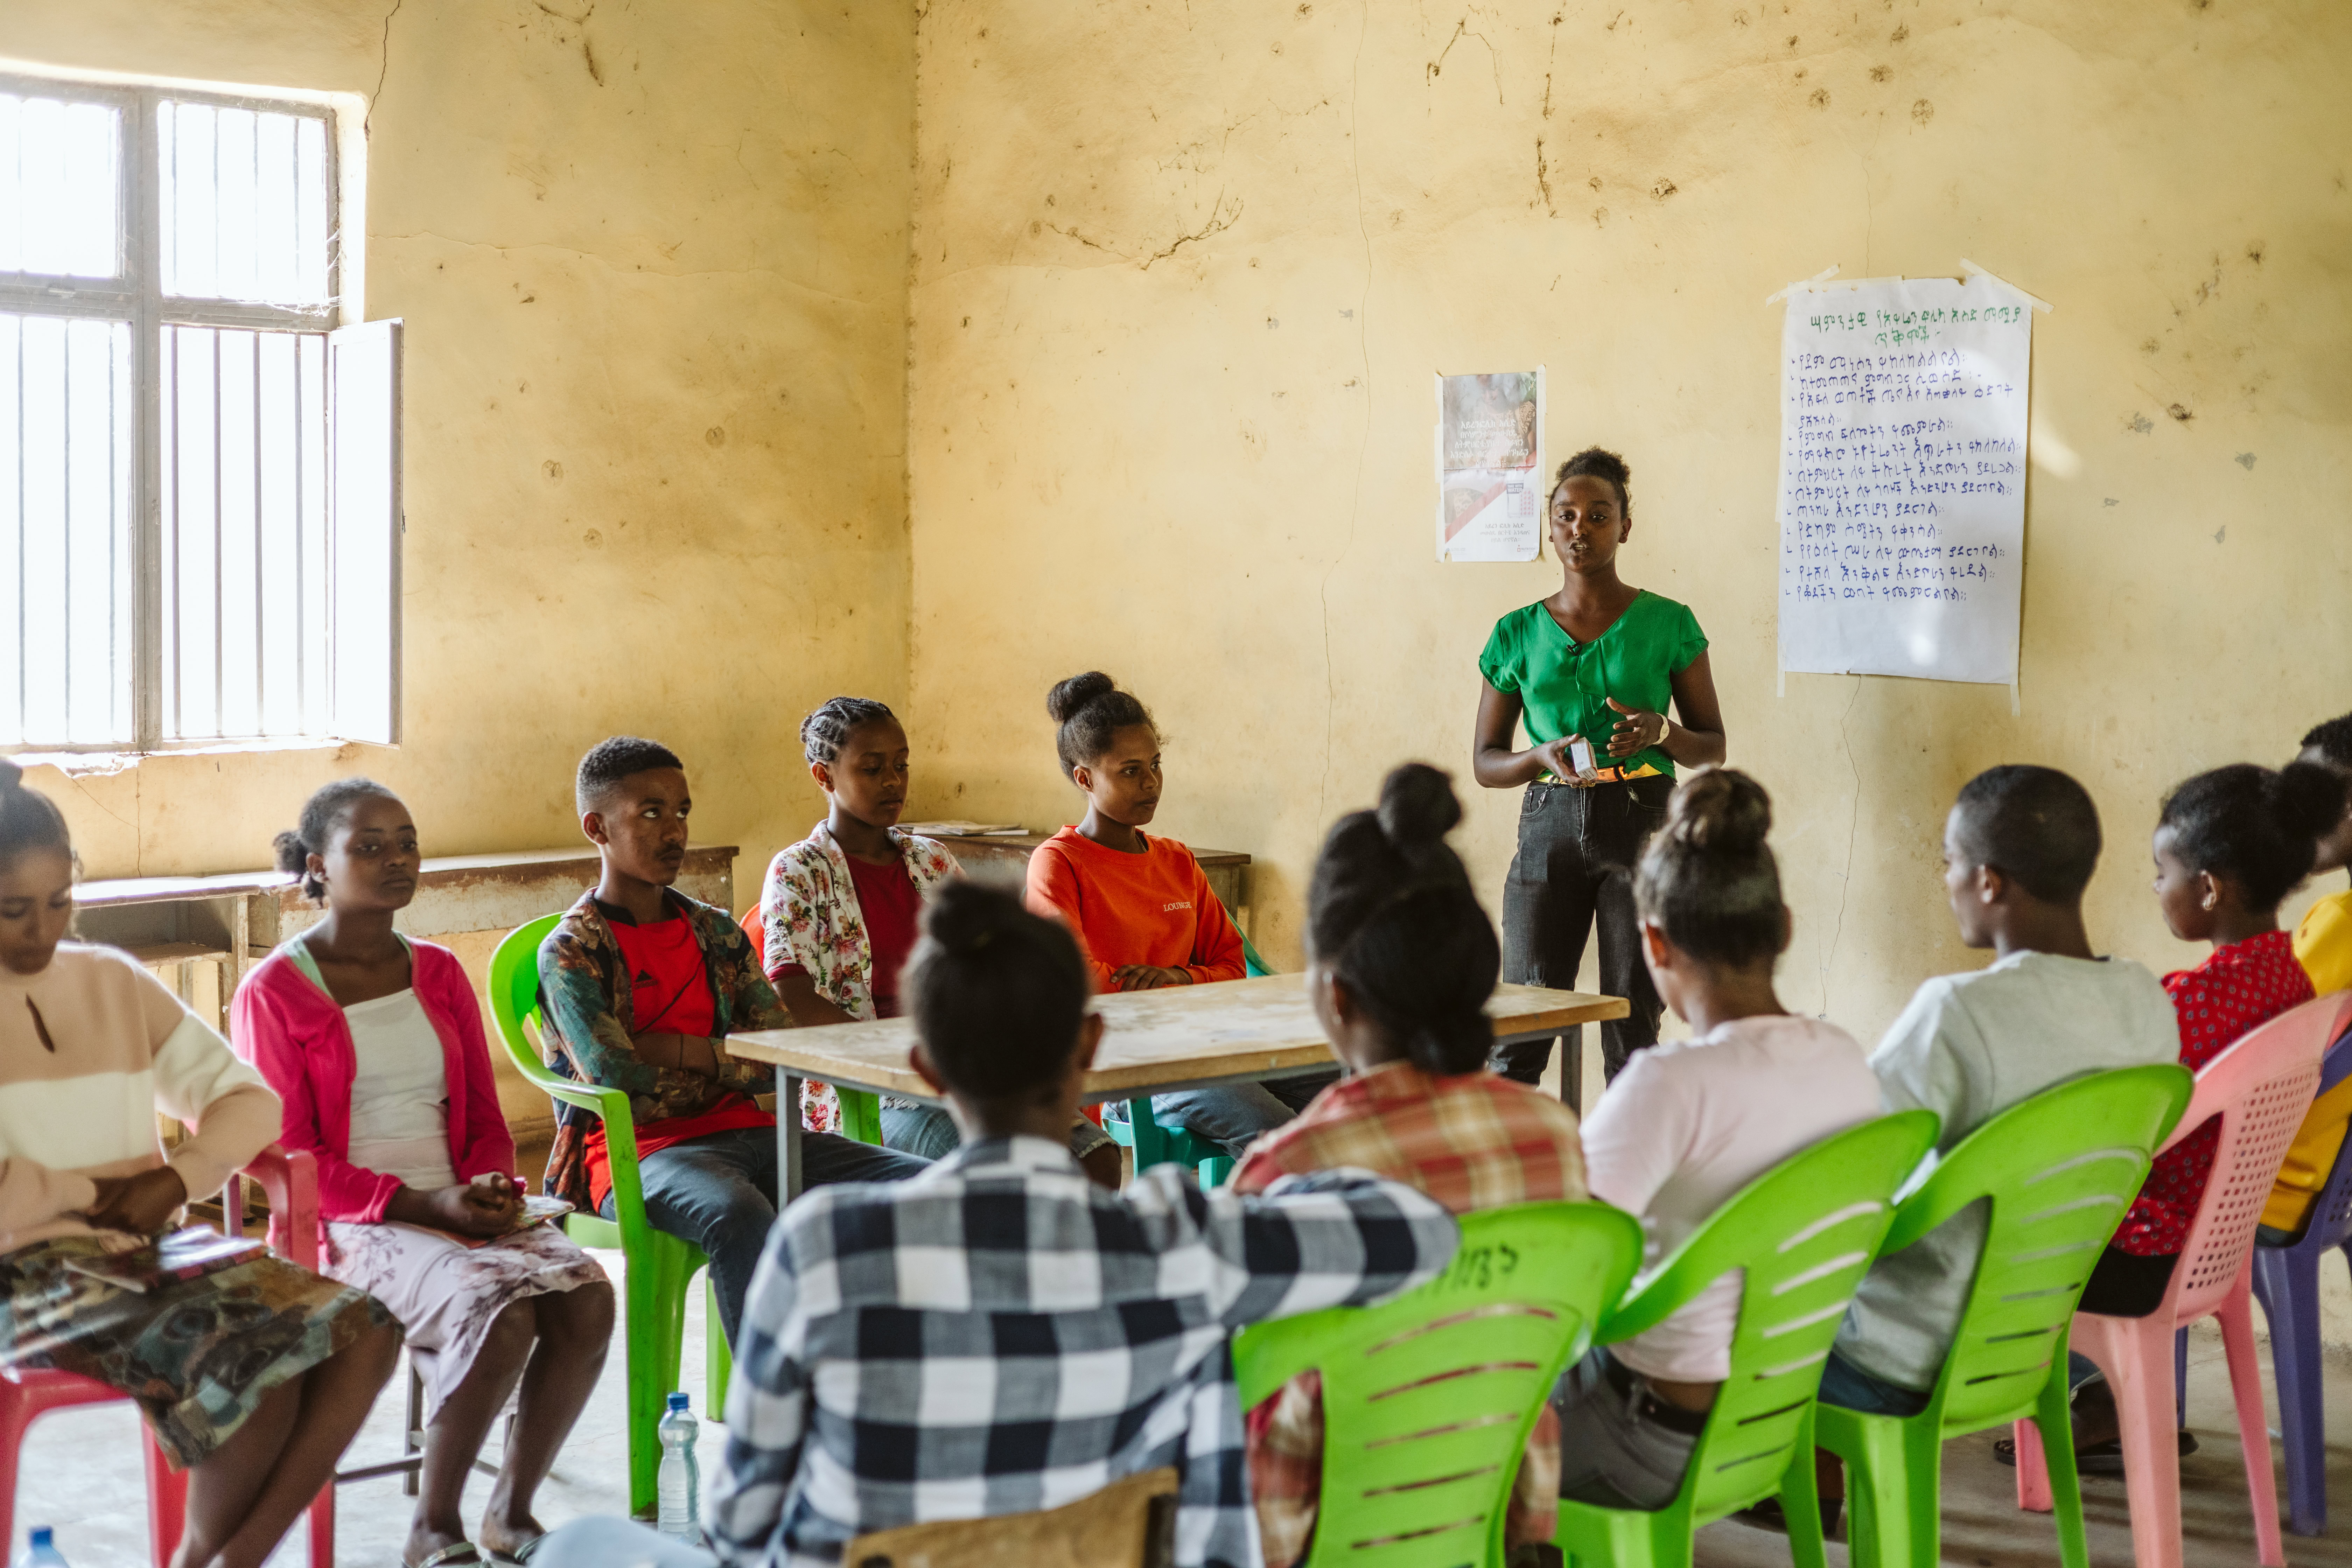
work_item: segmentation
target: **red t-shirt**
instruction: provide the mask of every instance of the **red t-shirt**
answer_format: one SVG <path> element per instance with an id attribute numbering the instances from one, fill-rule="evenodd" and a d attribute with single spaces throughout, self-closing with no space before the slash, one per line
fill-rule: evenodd
<path id="1" fill-rule="evenodd" d="M 898 977 L 917 939 L 922 898 L 902 859 L 878 866 L 845 854 L 868 940 L 871 961 L 871 994 L 877 1018 L 899 1017 L 903 1010 L 898 994 Z M 804 967 L 786 958 L 770 967 L 772 978 L 806 973 Z"/>
<path id="2" fill-rule="evenodd" d="M 2310 999 L 2315 993 L 2307 973 L 2294 956 L 2292 935 L 2275 930 L 2220 947 L 2200 965 L 2167 975 L 2163 983 L 2176 1007 L 2180 1037 L 2179 1062 L 2194 1072 L 2258 1026 Z M 2179 1254 L 2204 1194 L 2218 1147 L 2220 1122 L 2216 1117 L 2157 1160 L 2113 1242 L 2123 1252 L 2146 1258 Z"/>
<path id="3" fill-rule="evenodd" d="M 605 905 L 602 908 L 630 975 L 633 994 L 632 1034 L 669 1033 L 709 1037 L 715 1028 L 715 1005 L 701 948 L 691 921 L 677 914 L 646 926 L 633 923 Z M 745 1095 L 730 1092 L 701 1114 L 642 1122 L 635 1128 L 639 1159 L 689 1139 L 726 1131 L 773 1127 L 775 1119 Z M 612 1185 L 602 1124 L 588 1132 L 583 1152 L 593 1200 L 600 1208 Z"/>

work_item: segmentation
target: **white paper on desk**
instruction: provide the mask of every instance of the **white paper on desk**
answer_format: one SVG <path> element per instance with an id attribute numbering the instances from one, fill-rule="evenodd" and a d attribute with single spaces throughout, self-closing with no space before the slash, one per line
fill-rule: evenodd
<path id="1" fill-rule="evenodd" d="M 2011 685 L 2017 677 L 2032 303 L 2000 280 L 1979 275 L 1964 283 L 1946 279 L 1889 279 L 1790 289 L 1783 333 L 1782 439 L 1779 489 L 1780 662 L 1783 671 L 1894 675 Z"/>

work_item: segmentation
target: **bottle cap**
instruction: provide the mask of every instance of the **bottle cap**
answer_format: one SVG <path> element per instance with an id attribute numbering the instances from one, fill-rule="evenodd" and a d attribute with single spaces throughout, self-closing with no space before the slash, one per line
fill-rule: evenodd
<path id="1" fill-rule="evenodd" d="M 667 1406 L 669 1410 L 676 1412 L 687 1411 L 688 1407 L 688 1395 L 683 1392 L 673 1392 L 667 1395 Z"/>
<path id="2" fill-rule="evenodd" d="M 53 1527 L 35 1527 L 30 1531 L 28 1544 L 33 1549 L 49 1548 L 53 1546 Z"/>

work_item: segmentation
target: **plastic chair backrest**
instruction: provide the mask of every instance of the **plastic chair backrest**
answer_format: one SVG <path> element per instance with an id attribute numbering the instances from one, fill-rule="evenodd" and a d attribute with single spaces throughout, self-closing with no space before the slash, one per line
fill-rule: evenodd
<path id="1" fill-rule="evenodd" d="M 1462 1243 L 1445 1274 L 1378 1308 L 1337 1308 L 1255 1326 L 1237 1334 L 1232 1353 L 1244 1406 L 1254 1405 L 1308 1367 L 1321 1369 L 1325 1434 L 1320 1509 L 1309 1564 L 1393 1568 L 1501 1563 L 1506 1507 L 1528 1435 L 1562 1368 L 1587 1349 L 1600 1319 L 1630 1280 L 1643 1252 L 1639 1222 L 1601 1203 L 1544 1202 L 1477 1212 L 1461 1217 Z"/>
<path id="2" fill-rule="evenodd" d="M 2330 1174 L 2312 1205 L 2304 1234 L 2294 1245 L 2294 1249 L 2324 1254 L 2343 1246 L 2352 1236 L 2352 1136 L 2346 1137 L 2340 1144 Z M 2340 1034 L 2323 1058 L 2320 1083 L 2315 1098 L 2324 1098 L 2352 1075 L 2352 1029 Z"/>
<path id="3" fill-rule="evenodd" d="M 1894 1215 L 1893 1194 L 1936 1142 L 1940 1120 L 1931 1111 L 1912 1110 L 1874 1119 L 1815 1143 L 1759 1177 L 1716 1212 L 1602 1327 L 1602 1342 L 1616 1342 L 1655 1326 L 1727 1271 L 1746 1271 L 1728 1369 L 1686 1470 L 1684 1494 L 1693 1525 L 1713 1520 L 1778 1489 L 1817 1394 L 1822 1371 L 1854 1288 L 1875 1256 Z"/>
<path id="4" fill-rule="evenodd" d="M 2034 1411 L 2083 1288 L 2146 1176 L 2156 1145 L 2172 1130 L 2190 1099 L 2194 1079 L 2179 1065 L 2163 1064 L 2089 1073 L 2035 1094 L 1979 1127 L 1947 1155 L 1919 1189 L 1901 1204 L 1880 1253 L 1900 1251 L 1980 1201 L 1990 1200 L 1984 1246 L 1937 1388 L 1945 1435 L 1963 1436 Z"/>
<path id="5" fill-rule="evenodd" d="M 763 907 L 756 904 L 737 922 L 746 934 L 753 952 L 755 963 L 764 973 L 764 954 L 765 942 Z"/>
<path id="6" fill-rule="evenodd" d="M 502 939 L 492 955 L 488 988 L 493 1016 L 506 1047 L 525 1078 L 544 1089 L 565 1082 L 551 1072 L 525 1032 L 525 1022 L 536 1020 L 539 1011 L 538 949 L 562 917 L 551 914 L 529 921 Z"/>
<path id="7" fill-rule="evenodd" d="M 2160 1312 L 2169 1311 L 2176 1321 L 2192 1320 L 2212 1310 L 2230 1290 L 2246 1264 L 2259 1223 L 2291 1142 L 2314 1100 L 2320 1077 L 2322 1053 L 2352 1019 L 2352 994 L 2339 994 L 2302 1005 L 2249 1032 L 2199 1070 L 2192 1100 L 2165 1148 L 2179 1143 L 2217 1114 L 2222 1122 L 2210 1174 Z"/>

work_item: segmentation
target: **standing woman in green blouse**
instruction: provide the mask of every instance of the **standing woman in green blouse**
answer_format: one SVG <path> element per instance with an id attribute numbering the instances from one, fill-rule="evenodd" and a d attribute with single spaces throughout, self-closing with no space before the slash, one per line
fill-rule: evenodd
<path id="1" fill-rule="evenodd" d="M 1655 1043 L 1662 1009 L 1643 961 L 1631 877 L 1644 839 L 1664 821 L 1677 767 L 1722 763 L 1727 743 L 1703 633 L 1688 606 L 1622 581 L 1616 557 L 1633 531 L 1626 463 L 1615 453 L 1591 447 L 1563 463 L 1549 501 L 1549 535 L 1563 572 L 1559 592 L 1499 619 L 1479 659 L 1483 679 L 1474 749 L 1474 776 L 1488 789 L 1524 787 L 1517 850 L 1504 891 L 1504 979 L 1563 989 L 1574 987 L 1589 932 L 1599 924 L 1599 989 L 1632 1002 L 1630 1016 L 1601 1025 L 1606 1075 L 1612 1079 L 1633 1052 Z M 1494 1066 L 1506 1076 L 1532 1084 L 1539 1079 L 1552 1050 L 1549 1040 L 1498 1048 Z M 1591 768 L 1580 769 L 1574 743 L 1590 744 Z M 1530 745 L 1514 749 L 1522 719 Z"/>

